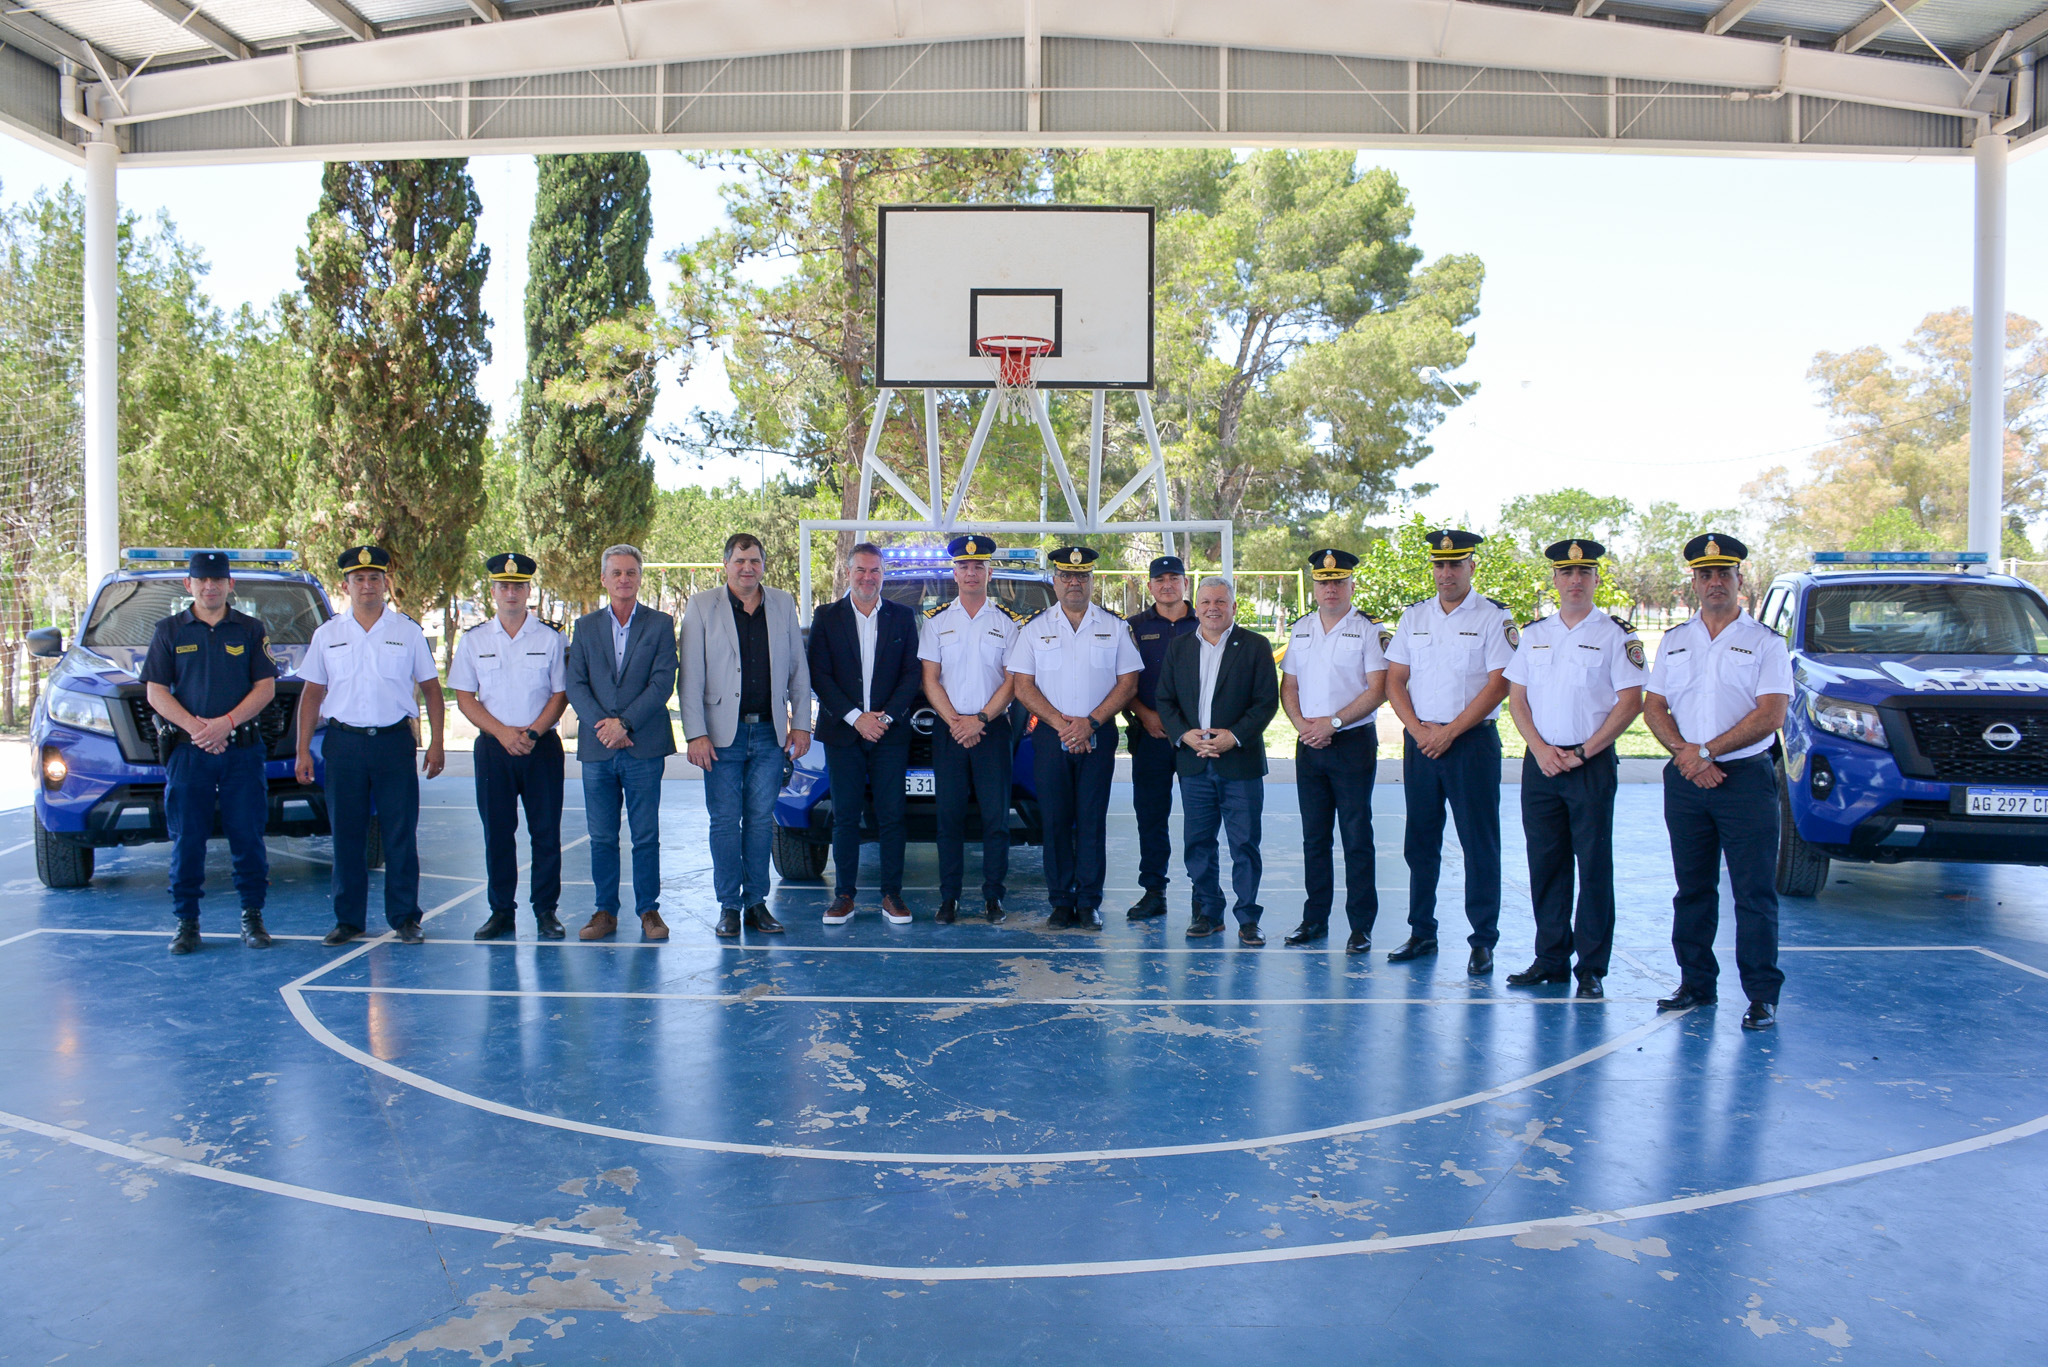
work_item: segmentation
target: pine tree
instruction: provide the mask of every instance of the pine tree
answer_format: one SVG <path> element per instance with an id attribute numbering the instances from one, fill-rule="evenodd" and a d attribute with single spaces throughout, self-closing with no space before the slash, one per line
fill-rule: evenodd
<path id="1" fill-rule="evenodd" d="M 520 492 L 529 545 L 552 591 L 573 602 L 595 597 L 598 556 L 607 544 L 640 542 L 653 523 L 657 503 L 652 462 L 642 451 L 642 437 L 656 393 L 651 369 L 637 368 L 626 389 L 604 403 L 572 408 L 549 397 L 551 384 L 585 379 L 585 330 L 651 305 L 651 287 L 645 259 L 653 230 L 647 161 L 639 152 L 539 156 L 536 209 L 531 228 L 526 304 L 527 374 L 517 438 L 522 457 Z"/>
<path id="2" fill-rule="evenodd" d="M 305 524 L 306 554 L 315 566 L 331 565 L 337 551 L 357 542 L 379 543 L 393 554 L 397 592 L 413 613 L 447 602 L 465 576 L 469 532 L 483 512 L 483 464 L 490 409 L 476 394 L 477 370 L 490 355 L 482 294 L 490 253 L 475 241 L 480 204 L 463 159 L 329 163 L 298 267 L 309 299 L 303 325 L 311 356 L 315 425 Z"/>

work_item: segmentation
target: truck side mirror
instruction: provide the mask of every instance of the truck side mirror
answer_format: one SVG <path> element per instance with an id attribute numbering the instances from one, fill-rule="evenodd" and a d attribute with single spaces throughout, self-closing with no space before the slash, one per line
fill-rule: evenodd
<path id="1" fill-rule="evenodd" d="M 26 636 L 26 643 L 30 654 L 36 658 L 56 659 L 65 654 L 61 629 L 55 626 L 31 630 Z"/>

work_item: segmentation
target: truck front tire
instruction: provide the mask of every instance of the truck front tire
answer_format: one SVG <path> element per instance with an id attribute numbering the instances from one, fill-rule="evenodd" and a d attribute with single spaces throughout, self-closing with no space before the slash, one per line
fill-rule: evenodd
<path id="1" fill-rule="evenodd" d="M 815 882 L 821 880 L 830 853 L 829 846 L 812 843 L 804 829 L 777 825 L 774 830 L 771 852 L 775 869 L 781 880 L 796 882 Z"/>
<path id="2" fill-rule="evenodd" d="M 50 889 L 75 889 L 88 885 L 94 872 L 94 852 L 92 848 L 69 841 L 45 828 L 38 813 L 32 817 L 37 870 L 40 881 Z"/>
<path id="3" fill-rule="evenodd" d="M 1781 896 L 1813 898 L 1826 885 L 1830 864 L 1830 858 L 1801 839 L 1793 816 L 1788 786 L 1781 768 L 1779 775 L 1779 802 L 1781 817 L 1781 829 L 1776 874 L 1776 889 Z"/>

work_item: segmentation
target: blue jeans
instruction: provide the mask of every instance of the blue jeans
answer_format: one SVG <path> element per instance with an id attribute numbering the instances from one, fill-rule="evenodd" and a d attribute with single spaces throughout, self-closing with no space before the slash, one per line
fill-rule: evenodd
<path id="1" fill-rule="evenodd" d="M 715 761 L 705 780 L 715 895 L 721 908 L 748 908 L 768 899 L 774 804 L 783 782 L 785 756 L 771 722 L 739 723 L 733 744 L 714 749 Z"/>
<path id="2" fill-rule="evenodd" d="M 1196 913 L 1220 921 L 1223 908 L 1217 840 L 1220 827 L 1230 849 L 1235 916 L 1240 925 L 1257 926 L 1262 910 L 1257 900 L 1263 864 L 1260 850 L 1264 779 L 1223 779 L 1215 773 L 1215 761 L 1207 761 L 1197 774 L 1180 776 L 1184 823 L 1184 859 Z"/>
<path id="3" fill-rule="evenodd" d="M 659 910 L 660 882 L 658 815 L 664 759 L 615 755 L 609 758 L 581 762 L 581 773 L 596 911 L 617 916 L 620 906 L 620 808 L 622 798 L 631 832 L 635 912 L 642 915 Z"/>

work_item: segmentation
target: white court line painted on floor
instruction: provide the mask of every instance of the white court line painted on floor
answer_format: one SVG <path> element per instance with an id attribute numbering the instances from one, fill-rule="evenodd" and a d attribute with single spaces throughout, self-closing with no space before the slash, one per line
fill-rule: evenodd
<path id="1" fill-rule="evenodd" d="M 747 1005 L 762 1003 L 930 1006 L 1165 1007 L 1361 1006 L 1370 1005 L 1439 1006 L 1550 1005 L 1597 1007 L 1607 1003 L 1649 1003 L 1655 998 L 1620 998 L 1582 999 L 1565 996 L 1527 996 L 1483 998 L 1408 997 L 1398 998 L 1342 997 L 1166 998 L 1049 997 L 996 996 L 954 997 L 809 995 L 776 992 L 744 993 L 694 993 L 416 987 L 400 987 L 370 984 L 307 984 L 299 990 L 370 995 L 616 1000 L 656 1000 Z"/>
<path id="2" fill-rule="evenodd" d="M 28 848 L 34 844 L 33 837 L 5 849 L 0 849 L 0 858 Z"/>
<path id="3" fill-rule="evenodd" d="M 42 927 L 27 934 L 99 936 L 118 936 L 160 938 L 169 935 L 169 931 L 129 929 L 60 927 Z M 278 940 L 320 942 L 324 937 L 312 935 L 273 933 L 271 938 Z M 202 932 L 202 939 L 240 941 L 240 932 Z M 2 946 L 12 941 L 0 941 Z"/>

